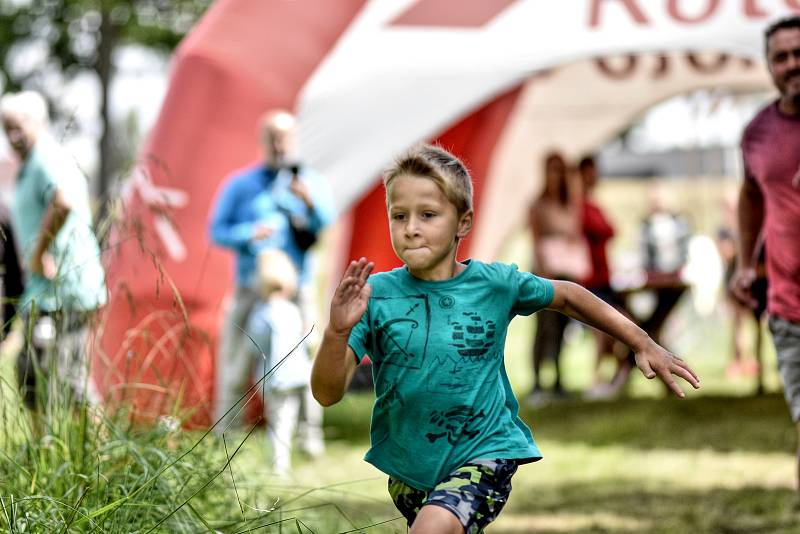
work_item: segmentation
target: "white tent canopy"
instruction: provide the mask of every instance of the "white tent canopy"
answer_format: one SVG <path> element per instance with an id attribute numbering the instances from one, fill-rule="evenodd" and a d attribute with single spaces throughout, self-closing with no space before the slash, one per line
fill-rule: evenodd
<path id="1" fill-rule="evenodd" d="M 767 73 L 761 64 L 719 53 L 684 54 L 672 53 L 633 56 L 611 60 L 587 60 L 555 69 L 546 76 L 536 77 L 527 82 L 494 152 L 488 174 L 483 203 L 484 213 L 495 214 L 503 213 L 503 217 L 494 217 L 477 227 L 471 255 L 479 258 L 494 259 L 504 238 L 523 223 L 521 218 L 526 213 L 529 199 L 538 194 L 542 179 L 542 166 L 537 164 L 549 150 L 559 150 L 572 159 L 591 152 L 630 123 L 643 111 L 670 97 L 698 89 L 723 87 L 731 91 L 754 92 L 770 87 Z M 608 65 L 619 65 L 612 76 L 608 70 Z"/>
<path id="2" fill-rule="evenodd" d="M 542 70 L 594 57 L 631 53 L 712 50 L 755 59 L 762 55 L 764 22 L 800 8 L 797 0 L 683 0 L 598 0 L 551 2 L 524 0 L 487 2 L 481 19 L 477 13 L 473 25 L 457 20 L 456 12 L 467 8 L 462 1 L 434 0 L 375 0 L 367 3 L 305 86 L 299 100 L 301 148 L 308 158 L 334 182 L 342 206 L 348 206 L 363 194 L 389 157 L 418 141 L 430 138 L 464 115 Z M 639 102 L 631 98 L 628 109 L 638 111 L 658 100 Z M 664 90 L 653 88 L 664 96 L 678 92 L 676 87 Z M 596 91 L 581 80 L 577 90 Z M 597 103 L 593 95 L 587 102 Z"/>

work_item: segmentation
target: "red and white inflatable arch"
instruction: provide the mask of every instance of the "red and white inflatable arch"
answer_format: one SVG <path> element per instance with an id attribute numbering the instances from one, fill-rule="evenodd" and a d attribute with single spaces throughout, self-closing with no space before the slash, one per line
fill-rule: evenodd
<path id="1" fill-rule="evenodd" d="M 218 0 L 181 45 L 174 59 L 171 82 L 160 116 L 143 149 L 140 164 L 128 182 L 124 199 L 126 219 L 114 228 L 107 258 L 110 301 L 95 354 L 93 376 L 108 399 L 130 399 L 145 417 L 172 410 L 176 402 L 200 425 L 208 422 L 221 303 L 233 279 L 231 254 L 209 244 L 207 216 L 220 182 L 229 172 L 259 159 L 256 124 L 261 112 L 273 107 L 294 108 L 300 119 L 299 145 L 304 158 L 330 179 L 343 215 L 344 240 L 342 257 L 369 256 L 381 270 L 397 265 L 388 242 L 379 172 L 392 156 L 420 140 L 434 140 L 463 157 L 474 175 L 478 226 L 461 251 L 465 255 L 491 260 L 503 239 L 519 222 L 539 183 L 537 156 L 555 147 L 572 156 L 596 147 L 647 107 L 690 89 L 721 86 L 750 90 L 770 87 L 762 66 L 756 62 L 762 53 L 762 30 L 770 20 L 800 10 L 800 0 L 575 0 L 568 2 L 537 2 L 529 0 L 338 0 L 334 2 L 283 0 Z"/>

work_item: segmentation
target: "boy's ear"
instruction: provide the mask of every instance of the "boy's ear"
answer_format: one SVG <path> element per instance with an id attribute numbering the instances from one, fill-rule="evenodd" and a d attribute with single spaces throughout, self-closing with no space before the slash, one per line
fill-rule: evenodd
<path id="1" fill-rule="evenodd" d="M 456 237 L 462 239 L 467 236 L 470 231 L 472 227 L 474 218 L 474 214 L 472 210 L 469 210 L 461 216 L 459 221 L 458 226 Z"/>

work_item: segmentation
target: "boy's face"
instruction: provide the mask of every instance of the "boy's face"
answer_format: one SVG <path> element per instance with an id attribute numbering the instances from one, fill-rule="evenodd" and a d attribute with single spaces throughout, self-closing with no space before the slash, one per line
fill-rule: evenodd
<path id="1" fill-rule="evenodd" d="M 426 280 L 443 280 L 453 276 L 458 239 L 465 237 L 472 226 L 472 213 L 468 212 L 459 217 L 456 209 L 433 180 L 423 177 L 405 175 L 396 178 L 390 186 L 388 207 L 391 238 L 393 248 L 398 257 L 406 264 L 411 274 L 418 278 Z"/>

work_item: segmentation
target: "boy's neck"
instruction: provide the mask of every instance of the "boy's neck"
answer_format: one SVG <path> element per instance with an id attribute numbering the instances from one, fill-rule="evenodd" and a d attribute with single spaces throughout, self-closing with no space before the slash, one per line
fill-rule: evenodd
<path id="1" fill-rule="evenodd" d="M 466 265 L 454 259 L 451 263 L 446 264 L 441 268 L 434 271 L 419 272 L 415 272 L 409 268 L 408 271 L 416 278 L 426 281 L 444 281 L 455 277 L 466 269 Z"/>

